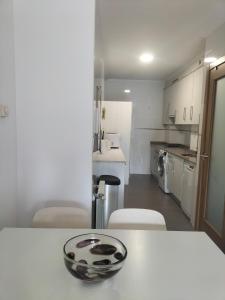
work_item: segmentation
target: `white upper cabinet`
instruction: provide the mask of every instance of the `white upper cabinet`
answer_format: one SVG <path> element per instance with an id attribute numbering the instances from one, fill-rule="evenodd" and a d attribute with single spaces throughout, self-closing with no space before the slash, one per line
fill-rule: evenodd
<path id="1" fill-rule="evenodd" d="M 200 120 L 201 106 L 202 100 L 204 96 L 204 77 L 205 71 L 204 73 L 204 68 L 201 68 L 199 69 L 193 73 L 193 93 L 192 102 L 190 108 L 190 124 L 197 125 L 195 124 L 199 124 Z"/>
<path id="2" fill-rule="evenodd" d="M 170 124 L 169 121 L 169 104 L 170 100 L 169 93 L 169 88 L 170 87 L 164 89 L 164 97 L 163 112 L 163 124 Z"/>
<path id="3" fill-rule="evenodd" d="M 163 115 L 164 117 L 163 122 L 164 120 L 164 124 L 174 124 L 176 113 L 176 83 L 172 85 L 164 89 L 164 113 Z"/>
<path id="4" fill-rule="evenodd" d="M 186 76 L 164 90 L 164 124 L 190 125 L 195 125 L 199 124 L 199 119 L 202 99 L 204 90 L 203 86 L 204 80 L 204 68 L 199 68 L 199 69 Z"/>
<path id="5" fill-rule="evenodd" d="M 193 72 L 178 82 L 177 87 L 176 94 L 177 92 L 176 115 L 175 124 L 190 124 L 190 121 L 189 117 L 190 113 L 190 104 L 192 103 L 193 91 Z"/>

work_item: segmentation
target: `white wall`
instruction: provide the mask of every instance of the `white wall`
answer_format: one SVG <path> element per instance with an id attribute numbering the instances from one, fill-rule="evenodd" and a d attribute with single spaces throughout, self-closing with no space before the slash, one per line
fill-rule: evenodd
<path id="1" fill-rule="evenodd" d="M 17 114 L 18 164 L 18 198 L 19 226 L 30 226 L 33 212 L 50 201 L 74 201 L 87 208 L 91 209 L 92 176 L 92 133 L 93 77 L 94 47 L 94 0 L 85 1 L 81 0 L 14 0 L 14 7 L 16 88 Z"/>
<path id="2" fill-rule="evenodd" d="M 9 117 L 5 118 L 0 118 L 0 196 L 0 229 L 5 226 L 16 226 L 16 137 L 15 104 L 15 82 L 14 78 L 13 39 L 13 16 L 12 1 L 8 0 L 1 0 L 0 3 L 0 104 L 8 105 L 9 111 Z"/>
<path id="3" fill-rule="evenodd" d="M 105 81 L 105 101 L 133 101 L 132 123 L 131 138 L 130 163 L 130 172 L 134 174 L 150 174 L 150 140 L 165 140 L 165 132 L 162 123 L 163 99 L 163 91 L 164 83 L 163 81 L 141 80 L 131 80 L 109 79 Z M 130 89 L 132 93 L 128 94 L 123 93 L 124 89 Z"/>
<path id="4" fill-rule="evenodd" d="M 225 22 L 222 26 L 217 29 L 206 38 L 206 42 L 205 55 L 208 56 L 212 56 L 218 58 L 225 56 Z"/>
<path id="5" fill-rule="evenodd" d="M 96 101 L 100 101 L 100 97 L 102 102 L 103 100 L 104 102 L 104 63 L 103 59 L 96 57 L 95 56 L 94 67 L 94 101 L 95 99 L 93 106 L 93 134 L 98 134 L 100 127 L 100 106 L 97 102 L 97 107 L 96 105 Z M 97 89 L 101 88 L 101 90 L 100 91 Z M 98 100 L 97 98 L 98 96 Z"/>
<path id="6" fill-rule="evenodd" d="M 100 5 L 99 1 L 95 1 L 95 51 L 94 80 L 94 99 L 99 101 L 100 99 L 104 102 L 104 73 L 105 69 L 104 62 L 104 49 L 102 35 L 102 29 L 101 18 Z M 93 151 L 95 151 L 99 148 L 100 126 L 100 106 L 95 101 L 93 108 Z M 100 86 L 101 89 L 100 94 L 98 90 L 98 99 L 96 99 L 97 97 L 97 90 Z"/>
<path id="7" fill-rule="evenodd" d="M 102 105 L 102 109 L 105 108 L 105 119 L 101 119 L 102 129 L 106 133 L 111 133 L 113 132 L 120 133 L 120 145 L 126 159 L 125 174 L 125 184 L 129 184 L 130 164 L 129 165 L 130 157 L 130 149 L 131 131 L 132 109 L 132 102 L 107 101 L 103 101 Z"/>

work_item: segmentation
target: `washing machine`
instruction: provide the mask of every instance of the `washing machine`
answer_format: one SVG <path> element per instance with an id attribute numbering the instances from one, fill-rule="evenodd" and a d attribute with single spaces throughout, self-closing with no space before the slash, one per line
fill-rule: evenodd
<path id="1" fill-rule="evenodd" d="M 165 193 L 169 193 L 168 184 L 167 167 L 168 169 L 168 154 L 164 149 L 160 149 L 159 151 L 158 164 L 158 182 L 159 186 Z"/>

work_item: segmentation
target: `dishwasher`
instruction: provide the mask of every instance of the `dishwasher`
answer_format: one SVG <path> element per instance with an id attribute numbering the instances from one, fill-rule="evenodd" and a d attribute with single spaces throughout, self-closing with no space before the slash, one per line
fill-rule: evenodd
<path id="1" fill-rule="evenodd" d="M 192 164 L 187 162 L 184 162 L 183 181 L 182 194 L 181 205 L 183 210 L 188 217 L 191 218 L 193 211 L 194 200 L 195 194 L 195 165 Z"/>

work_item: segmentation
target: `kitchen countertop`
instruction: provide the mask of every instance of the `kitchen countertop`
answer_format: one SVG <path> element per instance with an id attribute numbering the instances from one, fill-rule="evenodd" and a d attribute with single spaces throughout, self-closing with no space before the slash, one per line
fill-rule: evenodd
<path id="1" fill-rule="evenodd" d="M 126 160 L 122 150 L 120 148 L 118 149 L 112 149 L 108 151 L 101 153 L 98 151 L 94 152 L 93 155 L 93 161 L 98 162 L 111 162 L 122 163 L 126 163 Z"/>
<path id="2" fill-rule="evenodd" d="M 163 141 L 151 141 L 150 144 L 159 145 L 168 145 L 168 143 Z"/>
<path id="3" fill-rule="evenodd" d="M 166 151 L 171 154 L 183 159 L 188 162 L 195 164 L 197 163 L 197 156 L 195 157 L 185 156 L 181 154 L 193 154 L 193 151 L 189 150 L 188 148 L 174 147 L 168 147 L 164 149 L 166 150 Z"/>
<path id="4" fill-rule="evenodd" d="M 185 161 L 195 164 L 197 163 L 197 155 L 195 151 L 190 150 L 187 146 L 178 144 L 172 144 L 165 142 L 155 141 L 151 141 L 151 144 L 156 145 L 160 150 L 160 148 L 163 149 L 169 153 L 183 159 Z M 196 155 L 195 157 L 191 157 L 182 155 L 183 154 L 194 154 Z"/>

